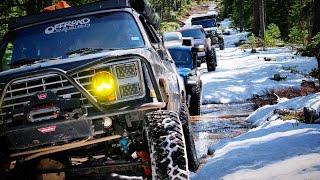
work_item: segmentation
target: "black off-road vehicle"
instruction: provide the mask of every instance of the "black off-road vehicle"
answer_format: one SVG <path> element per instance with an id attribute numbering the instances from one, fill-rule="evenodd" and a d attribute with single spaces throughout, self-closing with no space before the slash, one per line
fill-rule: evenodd
<path id="1" fill-rule="evenodd" d="M 181 34 L 176 32 L 166 34 L 160 39 L 155 29 L 159 26 L 159 20 L 150 5 L 144 0 L 109 0 L 13 19 L 9 25 L 9 31 L 3 38 L 1 43 L 0 102 L 0 179 L 87 179 L 92 176 L 103 177 L 112 172 L 124 175 L 138 175 L 150 179 L 189 179 L 189 170 L 196 171 L 198 164 L 190 124 L 189 114 L 185 101 L 185 89 L 174 64 L 166 49 L 182 43 Z"/>
<path id="2" fill-rule="evenodd" d="M 215 49 L 211 47 L 211 39 L 212 34 L 206 34 L 206 33 L 203 27 L 199 25 L 191 25 L 193 26 L 188 26 L 180 28 L 181 29 L 176 30 L 177 32 L 181 32 L 182 36 L 186 38 L 190 37 L 194 38 L 194 41 L 193 46 L 198 49 L 198 57 L 201 61 L 202 62 L 206 62 L 207 66 L 207 70 L 210 72 L 216 70 L 217 64 L 217 60 L 216 53 Z"/>
<path id="3" fill-rule="evenodd" d="M 218 44 L 221 51 L 225 49 L 224 44 L 224 37 L 222 32 L 220 28 L 219 29 L 220 25 L 221 24 L 217 23 L 217 19 L 216 15 L 202 15 L 204 16 L 193 17 L 191 20 L 191 24 L 194 25 L 201 25 L 205 30 L 207 34 L 211 34 L 211 45 L 215 45 Z"/>

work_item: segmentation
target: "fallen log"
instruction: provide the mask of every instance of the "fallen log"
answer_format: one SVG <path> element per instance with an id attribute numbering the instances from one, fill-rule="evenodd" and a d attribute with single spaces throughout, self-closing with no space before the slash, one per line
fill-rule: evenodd
<path id="1" fill-rule="evenodd" d="M 211 119 L 226 118 L 230 118 L 243 117 L 247 117 L 251 114 L 236 114 L 234 115 L 226 115 L 210 116 L 191 116 L 191 121 L 199 121 L 205 119 Z"/>

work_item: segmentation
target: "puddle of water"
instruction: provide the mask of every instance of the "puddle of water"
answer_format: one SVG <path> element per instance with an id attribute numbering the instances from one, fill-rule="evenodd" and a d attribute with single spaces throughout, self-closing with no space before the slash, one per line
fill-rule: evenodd
<path id="1" fill-rule="evenodd" d="M 197 151 L 197 154 L 199 158 L 204 157 L 207 153 L 207 148 L 213 144 L 217 143 L 222 139 L 235 137 L 240 135 L 248 131 L 249 129 L 246 123 L 244 122 L 245 118 L 237 118 L 227 119 L 223 118 L 225 119 L 206 119 L 192 123 L 194 138 Z"/>
<path id="2" fill-rule="evenodd" d="M 201 120 L 192 123 L 193 130 L 195 143 L 197 151 L 197 156 L 201 159 L 205 159 L 206 157 L 208 147 L 218 142 L 222 139 L 235 137 L 247 132 L 250 126 L 245 121 L 245 117 L 220 118 L 211 118 L 217 116 L 227 115 L 244 114 L 248 114 L 253 112 L 252 103 L 248 103 L 232 104 L 210 104 L 201 106 L 201 116 L 202 116 Z M 205 118 L 206 115 L 209 118 Z"/>
<path id="3" fill-rule="evenodd" d="M 211 115 L 215 116 L 220 115 L 240 114 L 244 114 L 248 113 L 253 112 L 253 108 L 252 107 L 253 103 L 249 102 L 245 102 L 241 103 L 223 104 L 212 104 L 202 105 L 201 108 L 201 114 L 202 116 Z"/>

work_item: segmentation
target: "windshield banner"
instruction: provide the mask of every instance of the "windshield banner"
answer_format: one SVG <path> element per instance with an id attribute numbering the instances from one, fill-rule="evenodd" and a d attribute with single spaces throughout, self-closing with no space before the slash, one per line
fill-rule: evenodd
<path id="1" fill-rule="evenodd" d="M 50 26 L 45 29 L 45 33 L 48 34 L 56 33 L 61 32 L 66 32 L 70 30 L 73 30 L 82 28 L 86 28 L 90 26 L 90 19 L 88 18 L 82 18 L 84 19 L 69 21 L 63 22 L 53 25 L 55 26 Z"/>

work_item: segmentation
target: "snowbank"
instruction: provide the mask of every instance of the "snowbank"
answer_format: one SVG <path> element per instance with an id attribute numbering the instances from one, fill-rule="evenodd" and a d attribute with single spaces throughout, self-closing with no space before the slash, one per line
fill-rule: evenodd
<path id="1" fill-rule="evenodd" d="M 320 110 L 320 93 L 316 93 L 305 97 L 299 97 L 282 102 L 275 105 L 270 105 L 259 108 L 246 119 L 247 122 L 252 123 L 253 126 L 259 126 L 263 124 L 263 123 L 271 118 L 274 113 L 272 112 L 276 109 L 285 109 L 283 108 L 295 110 L 302 109 L 305 107 L 309 107 L 315 109 L 319 114 Z"/>

